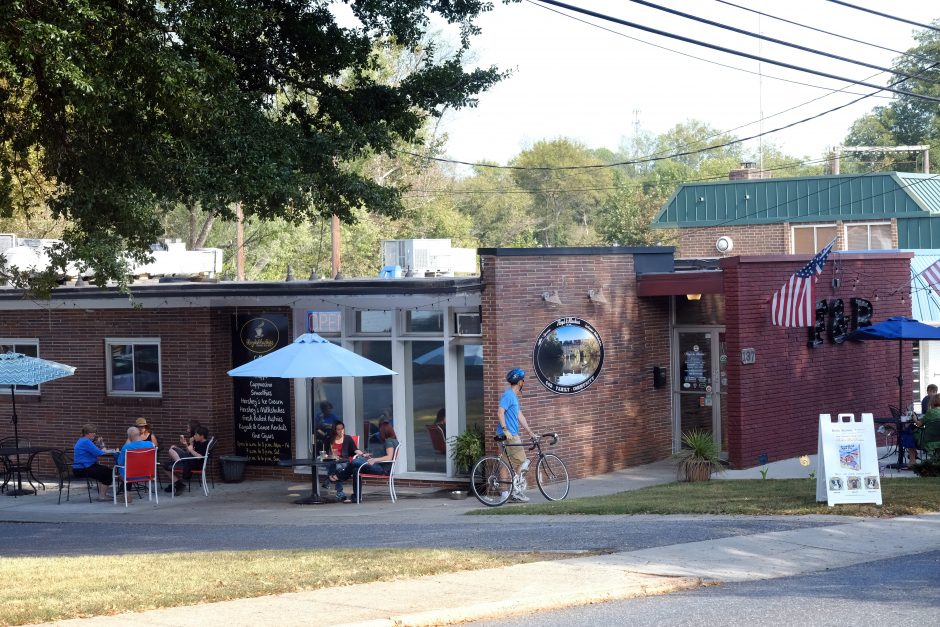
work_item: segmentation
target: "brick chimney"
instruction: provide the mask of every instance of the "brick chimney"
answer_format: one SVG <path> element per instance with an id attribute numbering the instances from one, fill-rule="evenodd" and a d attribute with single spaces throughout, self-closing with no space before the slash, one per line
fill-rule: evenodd
<path id="1" fill-rule="evenodd" d="M 755 162 L 741 162 L 740 168 L 729 171 L 729 180 L 741 180 L 760 179 L 771 178 L 771 172 L 768 170 L 762 170 L 757 168 Z"/>

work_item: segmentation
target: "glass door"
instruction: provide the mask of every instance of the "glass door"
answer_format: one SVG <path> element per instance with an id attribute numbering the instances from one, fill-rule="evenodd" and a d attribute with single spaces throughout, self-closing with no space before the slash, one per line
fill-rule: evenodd
<path id="1" fill-rule="evenodd" d="M 724 372 L 720 359 L 723 348 L 720 341 L 722 334 L 719 328 L 677 328 L 675 328 L 672 381 L 674 421 L 673 436 L 673 448 L 677 451 L 681 446 L 681 434 L 694 430 L 702 430 L 712 433 L 717 443 L 722 444 L 722 411 L 721 396 L 722 386 L 721 377 Z"/>

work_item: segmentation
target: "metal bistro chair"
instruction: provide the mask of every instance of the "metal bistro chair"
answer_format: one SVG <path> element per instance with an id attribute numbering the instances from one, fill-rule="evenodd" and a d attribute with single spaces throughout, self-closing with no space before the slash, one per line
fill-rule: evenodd
<path id="1" fill-rule="evenodd" d="M 73 479 L 77 481 L 85 481 L 88 494 L 89 502 L 92 503 L 92 494 L 97 488 L 97 483 L 94 479 L 87 477 L 75 477 L 71 456 L 59 449 L 52 449 L 50 453 L 57 472 L 59 494 L 57 503 L 61 505 L 61 493 L 64 486 L 66 489 L 68 502 L 70 499 L 70 486 Z"/>
<path id="2" fill-rule="evenodd" d="M 394 451 L 392 460 L 388 461 L 378 462 L 380 464 L 390 464 L 388 475 L 383 474 L 371 473 L 363 470 L 368 465 L 362 465 L 357 467 L 355 480 L 356 490 L 356 497 L 357 503 L 361 503 L 362 499 L 362 481 L 365 479 L 372 479 L 387 480 L 391 499 L 393 503 L 397 501 L 397 496 L 394 483 L 396 470 L 396 463 L 403 448 L 403 446 L 400 442 Z"/>
<path id="3" fill-rule="evenodd" d="M 31 488 L 36 489 L 36 483 L 45 491 L 45 484 L 37 478 L 33 474 L 30 462 L 32 456 L 28 454 L 20 454 L 18 463 L 16 454 L 3 459 L 4 470 L 3 468 L 4 478 L 1 490 L 5 490 L 8 482 L 15 483 L 16 476 L 25 476 Z M 27 448 L 31 446 L 30 440 L 22 438 L 17 439 L 13 436 L 0 438 L 0 448 L 10 447 L 11 448 Z"/>
<path id="4" fill-rule="evenodd" d="M 117 504 L 117 486 L 119 481 L 123 481 L 123 488 L 125 507 L 128 507 L 128 484 L 138 485 L 146 482 L 148 493 L 148 501 L 152 500 L 151 491 L 156 494 L 156 503 L 159 505 L 157 463 L 157 447 L 149 448 L 128 450 L 125 454 L 125 466 L 115 465 L 112 470 L 112 484 L 115 488 L 113 493 L 114 504 Z M 125 471 L 123 478 L 119 472 L 122 467 Z"/>
<path id="5" fill-rule="evenodd" d="M 173 462 L 170 469 L 172 485 L 171 492 L 171 498 L 175 498 L 175 480 L 177 474 L 182 475 L 189 471 L 190 473 L 187 483 L 188 490 L 191 491 L 191 483 L 192 475 L 198 474 L 200 478 L 203 491 L 207 498 L 209 494 L 206 478 L 208 471 L 208 462 L 216 441 L 216 437 L 211 437 L 208 442 L 205 455 L 201 458 L 182 458 Z M 214 487 L 214 479 L 210 477 L 213 489 Z"/>

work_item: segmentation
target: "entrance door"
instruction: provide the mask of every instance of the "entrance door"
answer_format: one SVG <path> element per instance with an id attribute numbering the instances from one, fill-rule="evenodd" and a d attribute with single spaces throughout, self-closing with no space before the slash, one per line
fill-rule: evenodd
<path id="1" fill-rule="evenodd" d="M 723 329 L 719 327 L 676 327 L 673 345 L 673 372 L 671 377 L 673 394 L 673 450 L 678 451 L 681 447 L 681 434 L 694 430 L 702 430 L 712 433 L 716 442 L 723 446 L 722 429 L 722 393 L 724 382 L 724 364 L 720 357 L 723 353 Z"/>

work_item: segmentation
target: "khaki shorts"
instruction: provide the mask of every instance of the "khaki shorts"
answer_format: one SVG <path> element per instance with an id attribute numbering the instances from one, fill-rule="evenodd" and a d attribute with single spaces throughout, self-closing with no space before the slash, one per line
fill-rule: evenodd
<path id="1" fill-rule="evenodd" d="M 520 467 L 526 459 L 526 448 L 522 446 L 510 446 L 506 448 L 506 453 L 502 454 L 501 458 L 508 463 L 507 456 L 512 460 L 512 466 L 514 471 L 518 472 Z M 506 444 L 521 444 L 522 441 L 520 436 L 515 436 L 506 434 Z"/>

